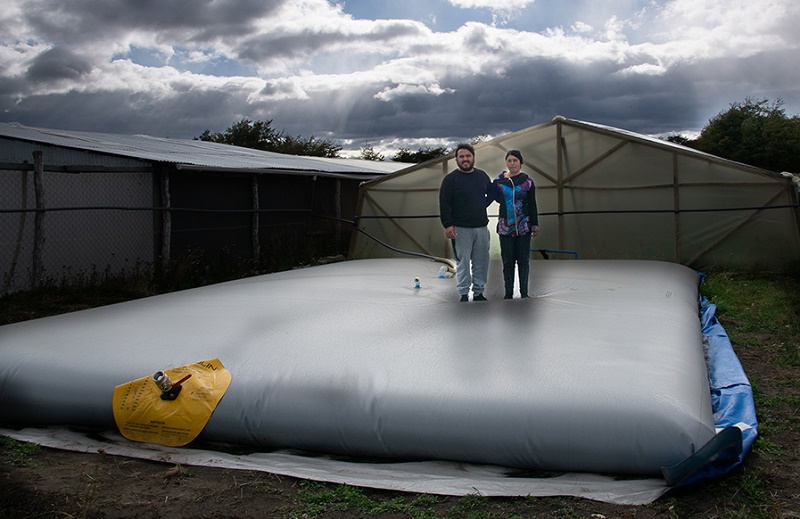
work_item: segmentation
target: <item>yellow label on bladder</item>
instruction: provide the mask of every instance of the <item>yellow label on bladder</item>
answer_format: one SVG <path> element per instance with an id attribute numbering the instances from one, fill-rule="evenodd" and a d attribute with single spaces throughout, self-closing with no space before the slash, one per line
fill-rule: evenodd
<path id="1" fill-rule="evenodd" d="M 195 439 L 203 429 L 231 382 L 231 374 L 217 358 L 158 372 L 116 387 L 113 396 L 113 413 L 118 428 L 123 436 L 129 440 L 171 446 L 183 446 Z"/>

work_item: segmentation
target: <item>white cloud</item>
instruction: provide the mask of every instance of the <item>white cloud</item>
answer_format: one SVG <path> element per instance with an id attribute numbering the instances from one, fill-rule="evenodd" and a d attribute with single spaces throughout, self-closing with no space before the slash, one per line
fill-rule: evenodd
<path id="1" fill-rule="evenodd" d="M 632 65 L 619 71 L 619 74 L 623 76 L 629 75 L 636 76 L 657 76 L 662 75 L 668 70 L 663 65 L 654 63 L 644 63 L 640 64 Z"/>
<path id="2" fill-rule="evenodd" d="M 486 8 L 498 11 L 508 11 L 525 8 L 533 4 L 537 0 L 448 0 L 454 6 L 466 9 L 482 8 Z"/>
<path id="3" fill-rule="evenodd" d="M 447 89 L 441 88 L 437 83 L 428 85 L 418 84 L 400 84 L 396 86 L 388 86 L 374 96 L 377 99 L 384 101 L 392 101 L 402 96 L 411 95 L 427 95 L 438 96 L 447 93 L 452 93 L 455 89 Z"/>
<path id="4" fill-rule="evenodd" d="M 733 57 L 746 57 L 768 50 L 790 47 L 797 49 L 800 44 L 800 39 L 795 27 L 800 20 L 800 3 L 783 0 L 729 0 L 723 3 L 713 0 L 676 0 L 666 4 L 654 22 L 666 28 L 657 36 L 665 42 L 664 49 L 681 50 L 681 57 L 688 59 L 699 59 L 728 56 Z"/>
<path id="5" fill-rule="evenodd" d="M 464 9 L 478 9 L 483 8 L 491 10 L 492 13 L 493 25 L 507 25 L 522 10 L 534 4 L 536 0 L 449 0 L 451 5 Z"/>
<path id="6" fill-rule="evenodd" d="M 590 25 L 581 21 L 576 21 L 571 27 L 572 30 L 577 33 L 590 33 L 594 28 Z"/>

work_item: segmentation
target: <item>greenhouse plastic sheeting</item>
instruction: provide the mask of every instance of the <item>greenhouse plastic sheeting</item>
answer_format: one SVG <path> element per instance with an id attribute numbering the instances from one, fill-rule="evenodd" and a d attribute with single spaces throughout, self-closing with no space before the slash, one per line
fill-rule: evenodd
<path id="1" fill-rule="evenodd" d="M 200 436 L 201 440 L 244 444 L 260 448 L 285 448 L 390 460 L 446 460 L 526 469 L 659 476 L 661 468 L 681 462 L 714 437 L 715 427 L 698 310 L 698 273 L 676 264 L 644 261 L 538 261 L 532 274 L 531 300 L 503 300 L 499 264 L 492 264 L 486 302 L 458 303 L 454 279 L 437 277 L 442 264 L 422 259 L 352 261 L 267 275 L 0 327 L 0 421 L 12 427 L 66 424 L 114 428 L 111 400 L 114 387 L 154 372 L 209 358 L 218 358 L 232 374 L 232 383 Z"/>

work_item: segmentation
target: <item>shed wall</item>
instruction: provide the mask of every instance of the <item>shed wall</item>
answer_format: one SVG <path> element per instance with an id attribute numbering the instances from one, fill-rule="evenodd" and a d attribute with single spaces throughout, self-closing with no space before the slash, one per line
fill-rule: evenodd
<path id="1" fill-rule="evenodd" d="M 307 262 L 314 257 L 345 254 L 353 227 L 346 222 L 353 218 L 360 179 L 311 174 L 301 170 L 294 172 L 202 171 L 175 168 L 172 164 L 158 163 L 0 137 L 0 295 L 33 288 L 43 282 L 95 280 L 162 263 L 162 252 L 171 260 L 189 259 L 195 267 L 221 267 L 223 273 L 254 264 L 265 269 L 280 269 Z M 39 203 L 46 211 L 38 211 L 32 164 L 34 151 L 43 151 L 42 199 Z M 169 187 L 169 196 L 162 201 L 163 179 Z M 164 215 L 171 215 L 164 233 Z M 36 232 L 37 214 L 42 232 Z M 37 268 L 36 256 L 41 258 L 41 268 Z M 169 246 L 163 247 L 165 235 Z"/>
<path id="2" fill-rule="evenodd" d="M 87 209 L 101 207 L 151 207 L 153 199 L 152 174 L 141 171 L 146 164 L 136 160 L 108 156 L 26 142 L 0 139 L 0 163 L 33 163 L 33 151 L 42 151 L 45 168 L 42 181 L 42 194 L 47 212 L 43 213 L 43 235 L 38 237 L 42 247 L 41 260 L 41 280 L 84 279 L 110 274 L 115 275 L 137 267 L 142 262 L 152 262 L 154 255 L 153 211 L 142 211 L 111 209 Z M 35 228 L 37 202 L 33 171 L 19 171 L 0 169 L 0 271 L 2 275 L 0 293 L 29 289 L 34 285 L 34 249 L 37 238 Z M 57 164 L 61 166 L 99 166 L 115 168 L 114 172 L 69 172 L 47 170 Z M 127 166 L 133 171 L 124 171 Z M 68 210 L 63 208 L 85 208 Z"/>

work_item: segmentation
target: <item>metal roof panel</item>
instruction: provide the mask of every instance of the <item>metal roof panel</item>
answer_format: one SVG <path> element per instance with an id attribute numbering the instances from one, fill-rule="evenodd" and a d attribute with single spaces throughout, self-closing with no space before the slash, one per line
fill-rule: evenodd
<path id="1" fill-rule="evenodd" d="M 174 163 L 177 167 L 186 166 L 196 169 L 204 167 L 231 170 L 246 170 L 251 169 L 292 171 L 315 171 L 323 173 L 381 175 L 409 166 L 401 163 L 380 163 L 355 159 L 341 159 L 290 155 L 199 140 L 173 139 L 143 135 L 129 135 L 61 130 L 30 127 L 15 123 L 0 123 L 0 136 L 52 145 L 160 162 Z"/>

